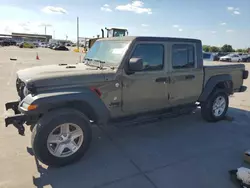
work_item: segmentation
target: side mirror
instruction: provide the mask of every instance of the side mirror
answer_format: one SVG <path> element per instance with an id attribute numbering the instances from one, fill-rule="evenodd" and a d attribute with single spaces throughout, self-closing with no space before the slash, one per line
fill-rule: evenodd
<path id="1" fill-rule="evenodd" d="M 143 60 L 140 58 L 131 58 L 129 61 L 128 67 L 129 71 L 130 72 L 134 72 L 143 70 Z"/>

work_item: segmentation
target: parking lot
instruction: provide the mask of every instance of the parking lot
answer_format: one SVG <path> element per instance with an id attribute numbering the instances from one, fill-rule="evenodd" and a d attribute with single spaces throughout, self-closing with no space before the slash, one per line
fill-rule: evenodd
<path id="1" fill-rule="evenodd" d="M 66 52 L 54 51 L 46 48 L 32 49 L 21 49 L 14 47 L 1 47 L 0 52 L 0 81 L 1 85 L 0 100 L 0 167 L 0 188 L 4 187 L 13 188 L 45 187 L 62 188 L 66 187 L 107 188 L 167 188 L 201 188 L 234 188 L 235 186 L 230 180 L 228 171 L 239 167 L 243 165 L 247 167 L 243 162 L 243 152 L 250 148 L 250 91 L 236 94 L 230 98 L 230 107 L 228 115 L 233 118 L 216 123 L 207 123 L 200 116 L 199 110 L 192 114 L 164 120 L 164 121 L 131 127 L 111 126 L 103 128 L 93 126 L 93 140 L 90 148 L 86 155 L 77 163 L 61 168 L 49 168 L 37 162 L 32 155 L 30 143 L 30 133 L 28 127 L 24 137 L 18 135 L 14 127 L 5 128 L 4 121 L 4 103 L 17 99 L 15 84 L 16 77 L 15 72 L 20 69 L 36 66 L 63 63 L 78 63 L 83 54 L 70 51 Z M 243 83 L 250 88 L 250 78 Z M 246 64 L 246 68 L 250 71 L 250 63 Z M 16 58 L 16 61 L 10 61 L 10 58 Z M 37 52 L 40 60 L 36 60 Z"/>

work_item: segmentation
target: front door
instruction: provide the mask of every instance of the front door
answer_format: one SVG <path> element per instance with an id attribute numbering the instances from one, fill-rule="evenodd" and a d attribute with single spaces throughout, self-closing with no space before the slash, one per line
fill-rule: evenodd
<path id="1" fill-rule="evenodd" d="M 170 100 L 171 105 L 174 106 L 192 103 L 197 101 L 201 93 L 203 85 L 203 67 L 198 65 L 196 50 L 196 43 L 192 44 L 172 44 L 171 51 L 171 68 L 170 66 L 171 71 L 170 82 L 169 86 Z"/>
<path id="2" fill-rule="evenodd" d="M 164 65 L 164 44 L 158 43 L 138 43 L 135 47 L 130 57 L 131 58 L 142 58 L 144 67 L 142 71 L 129 75 L 124 72 L 123 80 L 122 97 L 123 101 L 122 110 L 126 113 L 137 113 L 157 110 L 165 107 L 168 105 L 168 101 L 166 91 L 166 76 L 167 78 L 166 68 Z"/>

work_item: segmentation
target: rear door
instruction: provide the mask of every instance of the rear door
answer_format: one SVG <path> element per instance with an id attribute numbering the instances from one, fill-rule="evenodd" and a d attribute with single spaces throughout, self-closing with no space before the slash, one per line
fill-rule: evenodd
<path id="1" fill-rule="evenodd" d="M 122 79 L 123 81 L 123 86 L 122 95 L 123 101 L 122 110 L 127 113 L 136 113 L 156 110 L 167 107 L 169 103 L 167 98 L 166 91 L 166 79 L 167 75 L 166 71 L 167 67 L 165 61 L 165 48 L 164 43 L 156 42 L 138 42 L 135 46 L 133 51 L 130 56 L 130 58 L 142 58 L 143 62 L 144 69 L 143 70 L 130 75 L 124 74 Z"/>
<path id="2" fill-rule="evenodd" d="M 183 104 L 193 103 L 198 99 L 201 93 L 203 85 L 203 70 L 202 66 L 198 65 L 198 58 L 200 55 L 196 53 L 198 53 L 196 43 L 172 43 L 171 46 L 171 68 L 170 66 L 171 74 L 170 83 L 169 87 L 170 97 L 170 101 L 171 105 L 175 106 Z M 199 62 L 201 61 L 203 60 L 199 60 Z"/>

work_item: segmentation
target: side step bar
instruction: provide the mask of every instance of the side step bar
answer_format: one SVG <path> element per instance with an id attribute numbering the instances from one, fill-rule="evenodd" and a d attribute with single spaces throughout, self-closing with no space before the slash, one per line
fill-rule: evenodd
<path id="1" fill-rule="evenodd" d="M 195 104 L 194 106 L 193 106 L 186 108 L 175 108 L 169 111 L 164 112 L 156 114 L 146 115 L 136 117 L 132 118 L 123 118 L 111 121 L 111 124 L 118 127 L 127 127 L 136 126 L 148 123 L 158 122 L 168 118 L 173 118 L 177 117 L 181 115 L 188 114 L 194 111 L 197 107 Z"/>

